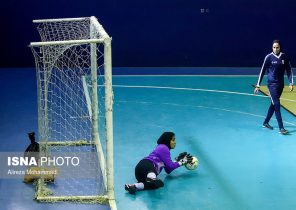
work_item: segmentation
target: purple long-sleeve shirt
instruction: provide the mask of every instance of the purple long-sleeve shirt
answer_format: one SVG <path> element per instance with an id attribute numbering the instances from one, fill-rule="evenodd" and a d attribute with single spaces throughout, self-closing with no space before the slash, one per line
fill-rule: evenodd
<path id="1" fill-rule="evenodd" d="M 180 166 L 178 162 L 173 162 L 171 159 L 170 151 L 168 147 L 166 145 L 162 144 L 158 144 L 154 150 L 146 157 L 144 159 L 150 160 L 153 164 L 157 173 L 157 175 L 161 172 L 164 167 L 165 170 L 167 174 L 171 173 L 172 171 Z"/>

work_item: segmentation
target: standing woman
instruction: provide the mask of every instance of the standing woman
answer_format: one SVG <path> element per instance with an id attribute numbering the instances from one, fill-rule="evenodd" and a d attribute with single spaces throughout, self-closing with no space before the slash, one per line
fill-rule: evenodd
<path id="1" fill-rule="evenodd" d="M 267 128 L 272 130 L 274 128 L 268 124 L 274 112 L 275 113 L 278 124 L 279 129 L 279 133 L 283 134 L 287 134 L 289 132 L 284 128 L 280 108 L 280 98 L 284 88 L 284 75 L 286 70 L 289 82 L 289 87 L 290 91 L 293 91 L 293 73 L 291 69 L 291 65 L 290 62 L 285 54 L 281 52 L 281 45 L 279 40 L 274 40 L 272 44 L 272 53 L 268 54 L 265 58 L 260 73 L 257 84 L 254 90 L 255 95 L 260 89 L 260 85 L 263 77 L 267 70 L 267 85 L 270 95 L 271 100 L 271 104 L 268 110 L 267 115 L 263 123 L 263 127 Z"/>
<path id="2" fill-rule="evenodd" d="M 135 175 L 138 182 L 133 184 L 126 184 L 124 189 L 131 194 L 135 194 L 138 190 L 145 190 L 156 189 L 164 186 L 163 181 L 157 178 L 163 168 L 168 175 L 174 170 L 179 167 L 191 162 L 193 157 L 185 152 L 181 153 L 177 156 L 176 161 L 172 161 L 171 157 L 170 150 L 175 148 L 176 144 L 176 140 L 174 132 L 164 132 L 157 141 L 157 145 L 154 149 L 148 156 L 144 158 L 136 165 L 135 170 Z"/>

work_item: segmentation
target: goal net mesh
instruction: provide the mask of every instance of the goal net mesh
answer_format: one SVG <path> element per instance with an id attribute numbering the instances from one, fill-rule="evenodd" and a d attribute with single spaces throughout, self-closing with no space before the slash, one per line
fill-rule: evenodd
<path id="1" fill-rule="evenodd" d="M 54 182 L 45 182 L 41 175 L 37 183 L 36 199 L 42 201 L 62 201 L 67 200 L 81 202 L 95 202 L 104 203 L 107 199 L 107 170 L 105 158 L 108 152 L 106 148 L 106 131 L 105 106 L 105 83 L 104 73 L 105 69 L 104 42 L 99 40 L 107 35 L 92 25 L 91 18 L 80 18 L 78 19 L 62 19 L 38 22 L 37 28 L 41 38 L 41 42 L 30 45 L 35 59 L 37 74 L 38 98 L 38 123 L 40 151 L 40 157 L 47 157 L 45 165 L 40 159 L 40 167 L 52 167 L 56 174 Z"/>

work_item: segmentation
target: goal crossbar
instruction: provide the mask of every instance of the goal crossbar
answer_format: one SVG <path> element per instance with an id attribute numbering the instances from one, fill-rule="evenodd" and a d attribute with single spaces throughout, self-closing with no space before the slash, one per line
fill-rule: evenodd
<path id="1" fill-rule="evenodd" d="M 48 19 L 41 19 L 33 20 L 33 23 L 39 23 L 54 22 L 64 22 L 77 21 L 81 21 L 86 19 L 90 17 L 80 17 L 78 18 L 64 18 Z"/>
<path id="2" fill-rule="evenodd" d="M 40 42 L 31 42 L 29 46 L 30 47 L 49 46 L 52 45 L 65 45 L 69 44 L 67 45 L 74 44 L 80 44 L 97 43 L 103 43 L 104 41 L 104 39 L 84 39 L 82 40 L 74 40 L 60 41 L 56 41 Z"/>

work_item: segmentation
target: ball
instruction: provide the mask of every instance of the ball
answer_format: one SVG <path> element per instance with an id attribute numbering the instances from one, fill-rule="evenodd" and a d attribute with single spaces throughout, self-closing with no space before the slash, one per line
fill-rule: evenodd
<path id="1" fill-rule="evenodd" d="M 186 164 L 185 167 L 189 170 L 195 170 L 198 166 L 199 161 L 198 160 L 197 158 L 193 156 L 192 161 L 191 162 Z"/>

